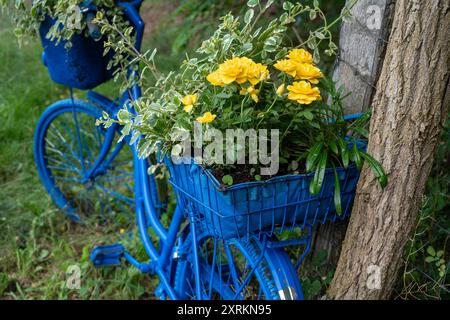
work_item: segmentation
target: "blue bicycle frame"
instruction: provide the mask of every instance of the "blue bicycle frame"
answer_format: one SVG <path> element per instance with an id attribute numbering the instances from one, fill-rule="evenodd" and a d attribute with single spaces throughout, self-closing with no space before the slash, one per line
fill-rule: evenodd
<path id="1" fill-rule="evenodd" d="M 94 249 L 91 256 L 91 260 L 96 260 L 109 251 L 124 251 L 115 258 L 123 257 L 141 271 L 155 273 L 159 276 L 161 283 L 159 290 L 160 294 L 166 293 L 170 299 L 178 299 L 170 283 L 166 270 L 170 263 L 170 258 L 183 217 L 183 209 L 177 206 L 174 212 L 169 229 L 164 228 L 159 219 L 160 215 L 156 210 L 157 204 L 154 197 L 157 193 L 156 184 L 152 176 L 148 175 L 149 164 L 147 160 L 138 158 L 137 141 L 131 147 L 133 156 L 135 188 L 136 218 L 140 236 L 143 245 L 150 259 L 148 263 L 139 262 L 121 248 L 116 245 Z M 119 124 L 114 124 L 106 131 L 106 137 L 98 158 L 86 178 L 94 177 L 102 173 L 109 164 L 130 139 L 126 139 L 115 146 L 112 145 L 114 136 L 118 129 Z M 137 101 L 141 96 L 141 91 L 139 85 L 135 84 L 120 98 L 120 107 L 101 95 L 92 91 L 88 93 L 88 99 L 103 107 L 109 113 L 112 118 L 116 118 L 118 110 L 127 105 L 132 112 L 129 101 Z M 119 6 L 123 7 L 136 32 L 136 49 L 140 50 L 144 29 L 144 23 L 135 7 L 143 0 L 138 0 L 133 2 L 118 3 Z M 149 225 L 153 228 L 160 241 L 159 251 L 155 248 L 147 232 Z M 107 156 L 111 148 L 115 148 L 108 158 Z M 117 260 L 110 260 L 111 264 L 116 264 Z"/>

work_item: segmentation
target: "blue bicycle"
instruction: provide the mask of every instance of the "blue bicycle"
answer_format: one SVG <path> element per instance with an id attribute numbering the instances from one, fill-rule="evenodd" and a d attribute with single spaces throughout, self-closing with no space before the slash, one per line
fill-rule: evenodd
<path id="1" fill-rule="evenodd" d="M 289 175 L 262 182 L 243 183 L 224 189 L 209 171 L 194 163 L 175 164 L 170 158 L 163 159 L 170 173 L 170 184 L 177 201 L 175 209 L 170 212 L 170 225 L 165 228 L 160 217 L 169 210 L 166 196 L 159 191 L 157 179 L 148 173 L 150 160 L 138 158 L 136 143 L 129 146 L 129 140 L 118 141 L 121 128 L 116 122 L 108 128 L 96 125 L 96 120 L 105 112 L 114 119 L 121 108 L 126 107 L 132 112 L 130 101 L 140 99 L 140 87 L 135 85 L 116 102 L 93 91 L 88 92 L 88 101 L 69 99 L 59 101 L 47 108 L 37 125 L 35 137 L 35 159 L 42 182 L 53 200 L 72 220 L 79 221 L 86 215 L 100 213 L 116 218 L 118 214 L 136 211 L 136 221 L 140 237 L 149 258 L 149 262 L 138 262 L 120 243 L 93 249 L 91 260 L 96 267 L 120 264 L 121 260 L 126 260 L 143 272 L 155 274 L 160 278 L 160 284 L 155 293 L 161 299 L 303 299 L 303 294 L 297 271 L 310 246 L 312 225 L 346 218 L 349 214 L 359 174 L 355 167 L 339 170 L 343 213 L 338 216 L 334 210 L 333 197 L 335 176 L 332 170 L 326 172 L 321 193 L 314 196 L 310 194 L 308 188 L 312 175 Z M 43 37 L 44 59 L 53 80 L 75 88 L 90 89 L 111 78 L 103 64 L 92 58 L 99 42 L 81 36 L 72 40 L 74 48 L 88 48 L 89 52 L 76 49 L 66 50 L 63 45 L 56 45 Z M 142 0 L 118 3 L 135 29 L 136 48 L 140 49 L 144 27 L 138 11 Z M 292 246 L 302 248 L 295 257 L 290 257 L 284 248 Z M 84 14 L 95 13 L 95 7 L 88 7 Z M 158 236 L 158 242 L 150 237 L 150 229 Z M 297 237 L 280 237 L 290 231 Z"/>

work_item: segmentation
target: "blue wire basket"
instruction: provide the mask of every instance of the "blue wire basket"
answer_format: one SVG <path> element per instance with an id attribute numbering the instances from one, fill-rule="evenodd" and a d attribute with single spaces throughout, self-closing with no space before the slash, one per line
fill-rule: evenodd
<path id="1" fill-rule="evenodd" d="M 193 160 L 186 163 L 175 164 L 167 157 L 165 161 L 170 173 L 170 181 L 177 195 L 177 200 L 190 210 L 199 231 L 221 239 L 248 238 L 252 236 L 260 236 L 264 233 L 269 234 L 276 232 L 282 232 L 287 229 L 343 220 L 349 216 L 355 195 L 356 186 L 359 178 L 359 172 L 353 164 L 348 169 L 340 168 L 336 169 L 340 180 L 341 192 L 342 214 L 338 215 L 334 205 L 334 198 L 335 178 L 333 169 L 326 169 L 323 185 L 319 195 L 310 195 L 309 186 L 314 174 L 287 175 L 275 177 L 266 181 L 242 183 L 227 187 L 222 186 L 213 175 L 211 171 L 197 164 Z"/>

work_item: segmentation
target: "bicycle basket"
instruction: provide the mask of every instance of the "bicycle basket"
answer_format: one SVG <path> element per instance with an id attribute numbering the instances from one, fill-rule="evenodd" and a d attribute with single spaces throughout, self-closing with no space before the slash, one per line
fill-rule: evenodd
<path id="1" fill-rule="evenodd" d="M 319 195 L 310 195 L 309 186 L 314 174 L 288 175 L 275 177 L 266 181 L 242 183 L 225 188 L 219 183 L 210 170 L 205 169 L 192 161 L 185 163 L 175 164 L 167 157 L 165 161 L 170 173 L 170 181 L 174 188 L 179 202 L 187 206 L 194 216 L 196 224 L 200 231 L 222 239 L 242 238 L 263 233 L 281 232 L 285 229 L 298 226 L 303 227 L 307 224 L 327 223 L 345 219 L 350 214 L 356 187 L 359 177 L 359 172 L 355 166 L 351 166 L 347 169 L 337 168 L 341 189 L 342 214 L 338 215 L 335 210 L 334 199 L 335 178 L 333 169 L 326 169 L 323 185 Z"/>
<path id="2" fill-rule="evenodd" d="M 76 34 L 70 39 L 71 43 L 71 48 L 65 48 L 66 41 L 57 42 L 46 38 L 47 33 L 54 24 L 55 20 L 47 16 L 45 20 L 41 23 L 39 31 L 42 46 L 44 50 L 43 59 L 52 80 L 57 83 L 73 88 L 84 90 L 89 90 L 111 79 L 113 75 L 113 70 L 108 70 L 107 66 L 112 57 L 112 53 L 103 56 L 104 47 L 103 46 L 103 41 L 97 41 L 82 34 Z"/>

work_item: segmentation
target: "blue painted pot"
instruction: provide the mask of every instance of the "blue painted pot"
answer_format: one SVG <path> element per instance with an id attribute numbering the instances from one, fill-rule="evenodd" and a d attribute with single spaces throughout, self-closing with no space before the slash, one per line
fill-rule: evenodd
<path id="1" fill-rule="evenodd" d="M 112 57 L 112 53 L 103 57 L 104 46 L 103 48 L 103 41 L 95 41 L 91 37 L 87 37 L 83 34 L 77 34 L 73 36 L 71 40 L 72 46 L 69 50 L 65 48 L 66 41 L 57 43 L 46 38 L 48 32 L 55 22 L 52 18 L 48 17 L 41 23 L 39 31 L 42 46 L 44 51 L 43 56 L 43 63 L 47 66 L 51 79 L 55 82 L 73 88 L 84 90 L 89 90 L 111 79 L 113 75 L 113 70 L 107 70 L 107 66 Z"/>
<path id="2" fill-rule="evenodd" d="M 338 215 L 335 208 L 334 199 L 335 178 L 333 169 L 327 169 L 321 191 L 316 195 L 310 195 L 309 186 L 315 174 L 306 174 L 278 176 L 266 181 L 242 183 L 227 187 L 222 186 L 213 175 L 211 171 L 206 169 L 192 161 L 185 163 L 174 164 L 170 159 L 166 158 L 165 162 L 170 172 L 170 181 L 174 188 L 179 202 L 185 205 L 191 212 L 201 232 L 223 239 L 244 238 L 264 232 L 272 233 L 276 231 L 281 232 L 285 229 L 300 226 L 322 224 L 347 218 L 350 214 L 360 173 L 354 165 L 347 169 L 337 168 L 341 189 L 342 214 Z"/>

